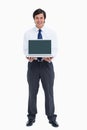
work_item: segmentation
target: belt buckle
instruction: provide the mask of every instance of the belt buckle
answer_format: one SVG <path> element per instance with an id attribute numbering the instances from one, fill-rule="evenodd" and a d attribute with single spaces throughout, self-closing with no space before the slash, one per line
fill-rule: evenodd
<path id="1" fill-rule="evenodd" d="M 39 62 L 43 62 L 43 59 L 39 60 L 36 60 Z"/>

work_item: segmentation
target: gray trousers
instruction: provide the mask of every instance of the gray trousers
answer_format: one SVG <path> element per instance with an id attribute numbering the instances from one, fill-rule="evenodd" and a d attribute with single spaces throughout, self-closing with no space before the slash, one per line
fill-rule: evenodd
<path id="1" fill-rule="evenodd" d="M 32 61 L 34 62 L 28 62 L 27 80 L 29 85 L 29 93 L 28 108 L 28 118 L 35 118 L 35 116 L 37 112 L 37 97 L 39 85 L 39 80 L 41 80 L 41 81 L 45 95 L 45 112 L 48 118 L 49 119 L 54 118 L 57 116 L 55 115 L 54 114 L 54 99 L 53 92 L 54 76 L 54 71 L 52 62 L 50 63 L 49 63 L 45 61 L 40 62 L 36 61 Z"/>

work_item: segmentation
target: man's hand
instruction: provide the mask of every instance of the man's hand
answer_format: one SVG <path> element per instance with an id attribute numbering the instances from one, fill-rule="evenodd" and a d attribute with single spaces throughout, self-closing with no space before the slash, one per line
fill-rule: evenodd
<path id="1" fill-rule="evenodd" d="M 45 57 L 42 59 L 48 62 L 51 62 L 53 58 L 54 57 Z"/>
<path id="2" fill-rule="evenodd" d="M 26 57 L 31 63 L 33 61 L 37 59 L 34 57 Z"/>

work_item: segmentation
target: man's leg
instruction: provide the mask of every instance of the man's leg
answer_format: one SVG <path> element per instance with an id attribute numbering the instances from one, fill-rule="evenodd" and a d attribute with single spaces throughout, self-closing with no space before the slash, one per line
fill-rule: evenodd
<path id="1" fill-rule="evenodd" d="M 48 118 L 50 124 L 51 122 L 52 126 L 57 127 L 58 127 L 58 125 L 56 121 L 57 114 L 56 116 L 54 113 L 55 109 L 54 102 L 53 87 L 54 83 L 54 71 L 52 61 L 51 63 L 45 62 L 43 62 L 41 74 L 41 79 L 43 87 L 45 94 L 45 111 Z"/>
<path id="2" fill-rule="evenodd" d="M 29 93 L 28 108 L 28 118 L 30 119 L 34 119 L 37 112 L 37 103 L 36 105 L 37 101 L 37 96 L 39 85 L 39 74 L 38 70 L 39 72 L 38 68 L 39 70 L 38 63 L 39 62 L 33 61 L 31 64 L 29 61 L 28 66 L 27 79 L 29 86 Z"/>
<path id="3" fill-rule="evenodd" d="M 42 64 L 43 64 L 42 67 L 41 75 L 41 79 L 43 87 L 45 94 L 45 104 L 46 114 L 47 116 L 51 116 L 54 115 L 54 103 L 53 90 L 54 78 L 54 74 L 53 65 L 54 64 L 50 63 L 44 61 Z"/>

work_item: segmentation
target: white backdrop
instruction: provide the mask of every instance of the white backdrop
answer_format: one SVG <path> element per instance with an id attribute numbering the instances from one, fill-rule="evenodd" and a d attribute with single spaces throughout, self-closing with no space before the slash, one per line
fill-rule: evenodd
<path id="1" fill-rule="evenodd" d="M 27 61 L 24 56 L 23 51 L 23 37 L 26 30 L 34 26 L 32 15 L 33 11 L 38 8 L 41 8 L 45 10 L 47 14 L 46 24 L 57 32 L 58 38 L 58 54 L 53 61 L 54 65 L 55 73 L 54 95 L 55 101 L 55 111 L 58 115 L 57 121 L 58 121 L 60 126 L 58 129 L 60 130 L 87 129 L 86 121 L 87 119 L 87 94 L 86 90 L 87 84 L 87 16 L 86 11 L 87 13 L 87 7 L 86 0 L 72 0 L 74 1 L 66 0 L 34 0 L 36 1 L 30 0 L 1 0 L 0 3 L 0 129 L 5 130 L 5 129 L 14 130 L 22 129 L 23 130 L 29 129 L 26 126 L 27 116 L 26 118 L 27 113 L 28 93 L 28 86 L 26 78 L 27 65 Z M 38 105 L 38 112 L 36 122 L 30 129 L 36 130 L 41 130 L 42 128 L 47 129 L 53 129 L 51 125 L 49 124 L 47 119 L 45 115 L 44 106 L 44 94 L 41 84 L 39 89 L 37 107 Z"/>

